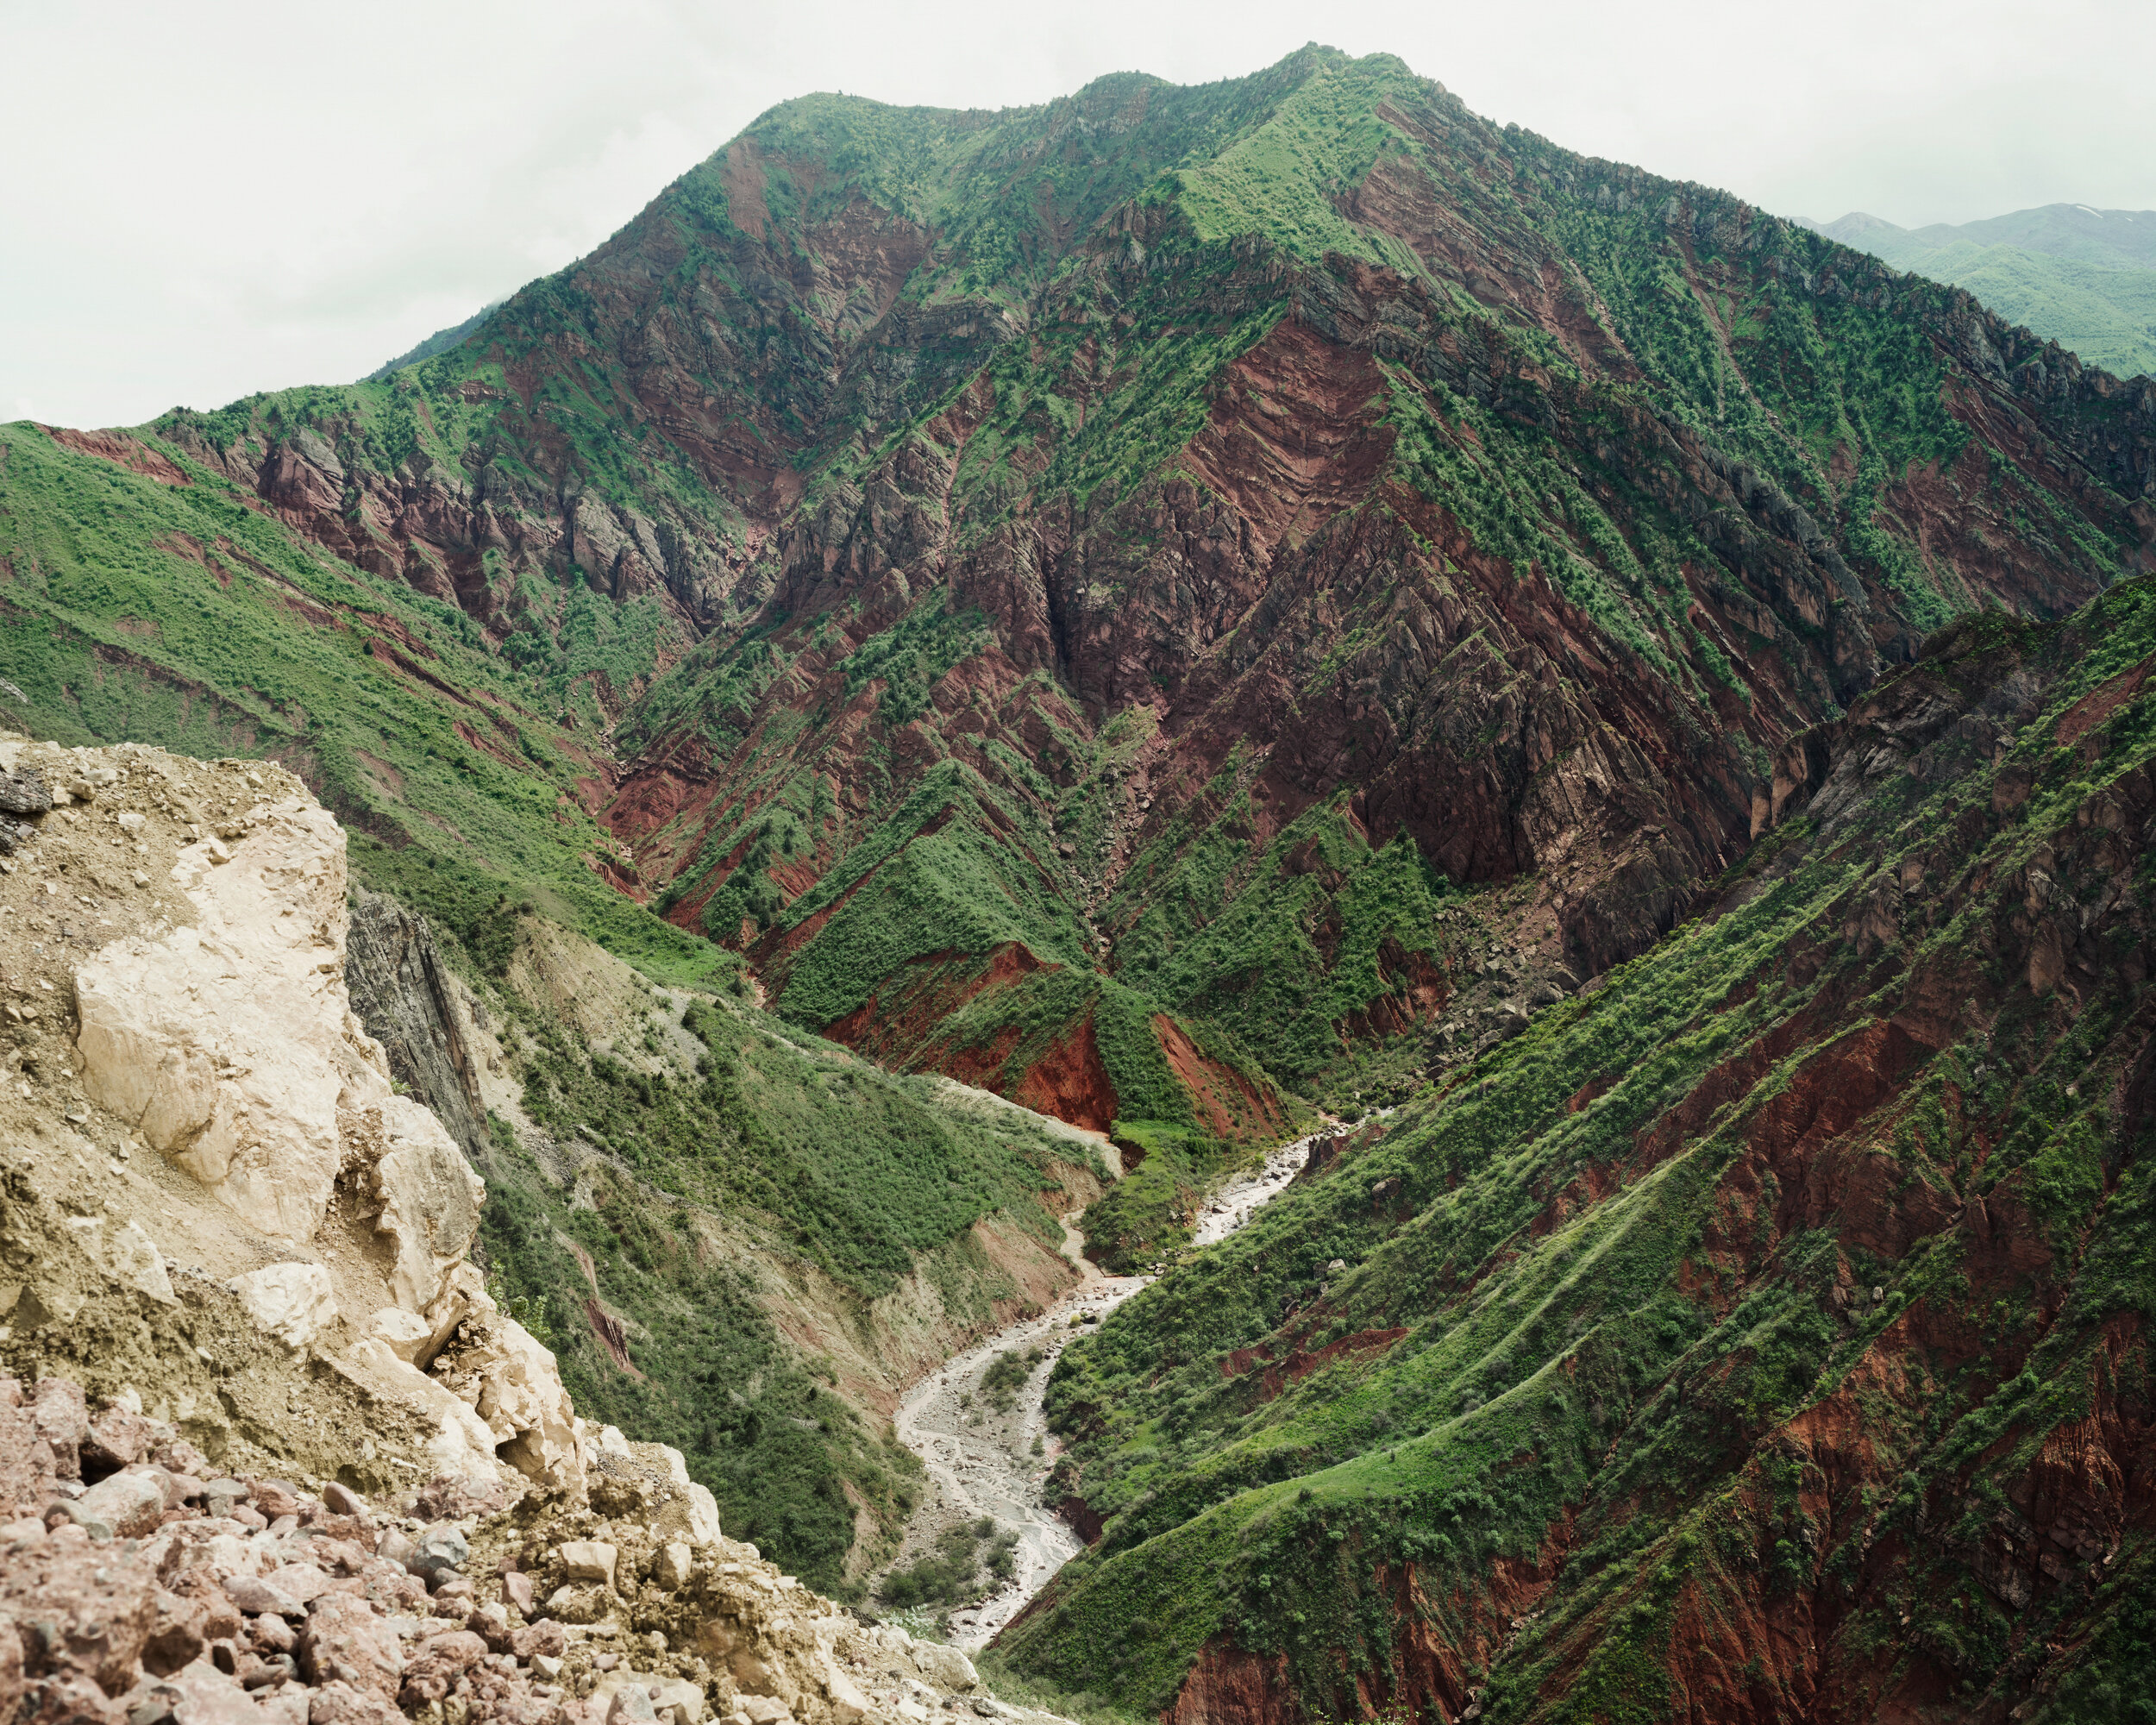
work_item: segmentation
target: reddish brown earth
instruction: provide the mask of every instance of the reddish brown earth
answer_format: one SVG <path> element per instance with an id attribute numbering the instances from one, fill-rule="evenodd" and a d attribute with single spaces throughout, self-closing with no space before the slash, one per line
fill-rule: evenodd
<path id="1" fill-rule="evenodd" d="M 191 483 L 184 470 L 166 455 L 137 438 L 119 432 L 102 430 L 80 430 L 45 425 L 42 429 L 63 447 L 122 466 L 129 470 L 164 484 L 184 486 Z"/>
<path id="2" fill-rule="evenodd" d="M 1163 1013 L 1153 1017 L 1152 1026 L 1169 1065 L 1191 1097 L 1204 1127 L 1214 1136 L 1230 1140 L 1274 1134 L 1288 1122 L 1278 1098 L 1224 1064 L 1202 1055 L 1186 1031 Z"/>

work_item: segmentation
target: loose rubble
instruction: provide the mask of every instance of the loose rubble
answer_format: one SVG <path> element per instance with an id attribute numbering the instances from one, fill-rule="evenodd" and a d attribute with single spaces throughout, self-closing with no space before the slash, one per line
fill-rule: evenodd
<path id="1" fill-rule="evenodd" d="M 79 1386 L 53 1377 L 29 1386 L 9 1377 L 0 1389 L 0 1725 L 61 1721 L 97 1725 L 385 1725 L 405 1717 L 429 1725 L 855 1725 L 864 1720 L 926 1721 L 933 1712 L 1005 1719 L 1042 1718 L 992 1699 L 962 1653 L 853 1616 L 722 1534 L 684 1475 L 680 1452 L 586 1427 L 593 1487 L 587 1496 L 507 1490 L 498 1478 L 439 1478 L 401 1504 L 378 1507 L 337 1482 L 315 1494 L 284 1479 L 226 1477 L 173 1428 L 116 1400 L 92 1415 Z"/>

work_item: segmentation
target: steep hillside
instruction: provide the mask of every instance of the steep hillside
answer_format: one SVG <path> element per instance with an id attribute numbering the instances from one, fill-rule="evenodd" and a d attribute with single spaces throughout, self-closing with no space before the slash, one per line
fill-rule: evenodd
<path id="1" fill-rule="evenodd" d="M 1817 232 L 1908 271 L 1962 287 L 2009 320 L 2122 377 L 2156 373 L 2156 211 L 2098 210 L 2063 204 L 1961 225 L 1935 224 L 1911 231 L 1858 212 L 1814 228 Z"/>
<path id="2" fill-rule="evenodd" d="M 1 627 L 39 725 L 85 736 L 217 729 L 289 761 L 378 844 L 358 866 L 484 943 L 498 902 L 536 904 L 684 982 L 724 944 L 745 955 L 780 1016 L 899 1066 L 939 1070 L 1094 1126 L 1135 1122 L 1229 1140 L 1282 1133 L 1308 1097 L 1406 1093 L 1429 1031 L 1495 960 L 1520 969 L 1516 1014 L 1645 949 L 1751 837 L 1771 756 L 1965 609 L 2055 616 L 2150 559 L 2156 402 L 1937 289 L 1701 187 L 1668 183 L 1484 122 L 1396 61 L 1308 48 L 1255 77 L 1191 90 L 1124 75 L 1037 110 L 948 113 L 818 97 L 774 109 L 579 265 L 518 292 L 457 347 L 380 382 L 262 397 L 119 436 L 10 428 L 0 485 Z"/>
<path id="3" fill-rule="evenodd" d="M 1229 1242 L 1175 1270 L 1064 1353 L 1049 1394 L 1071 1448 L 1062 1480 L 1102 1534 L 1004 1640 L 1017 1666 L 1180 1722 L 1413 1714 L 1451 1719 L 2122 1718 L 2156 1663 L 2148 1601 L 2156 1530 L 2148 1156 L 2155 1111 L 2156 580 L 2141 576 L 2048 627 L 1993 615 L 1951 626 L 1833 724 L 1797 737 L 1778 757 L 1761 842 L 1669 938 L 1375 1130 L 1348 1138 Z"/>
<path id="4" fill-rule="evenodd" d="M 498 976 L 442 953 L 425 925 L 389 900 L 361 896 L 353 936 L 354 1006 L 411 1093 L 457 1127 L 487 1187 L 479 1248 L 498 1295 L 556 1353 L 564 1383 L 586 1415 L 680 1448 L 730 1527 L 826 1590 L 845 1596 L 892 1550 L 920 1493 L 918 1464 L 893 1441 L 889 1419 L 905 1387 L 983 1331 L 1048 1302 L 1075 1280 L 1060 1220 L 1100 1194 L 1114 1152 L 1075 1131 L 939 1079 L 899 1079 L 795 1032 L 734 996 L 658 988 L 601 950 L 536 918 L 523 920 Z"/>

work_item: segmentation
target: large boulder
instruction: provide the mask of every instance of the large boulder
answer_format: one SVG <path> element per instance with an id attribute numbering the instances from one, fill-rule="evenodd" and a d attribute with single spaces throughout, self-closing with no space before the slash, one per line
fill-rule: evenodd
<path id="1" fill-rule="evenodd" d="M 338 1312 L 329 1276 L 323 1265 L 287 1261 L 231 1278 L 229 1283 L 253 1323 L 295 1348 L 311 1345 L 337 1319 Z"/>
<path id="2" fill-rule="evenodd" d="M 388 1276 L 390 1290 L 399 1307 L 423 1313 L 443 1295 L 450 1272 L 462 1261 L 477 1233 L 485 1186 L 446 1129 L 430 1111 L 406 1097 L 385 1095 L 379 1105 L 383 1145 L 375 1167 L 375 1193 L 381 1208 L 375 1231 L 388 1239 L 395 1255 Z"/>

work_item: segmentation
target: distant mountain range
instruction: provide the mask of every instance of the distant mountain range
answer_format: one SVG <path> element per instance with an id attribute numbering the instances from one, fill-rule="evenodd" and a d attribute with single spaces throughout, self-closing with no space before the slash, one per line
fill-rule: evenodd
<path id="1" fill-rule="evenodd" d="M 1911 230 L 1859 211 L 1827 223 L 1796 218 L 1816 232 L 1910 272 L 1966 288 L 1999 313 L 2069 348 L 2084 361 L 2125 376 L 2156 372 L 2156 210 L 2097 210 L 2084 204 L 2054 204 L 1961 225 L 1937 223 Z"/>

